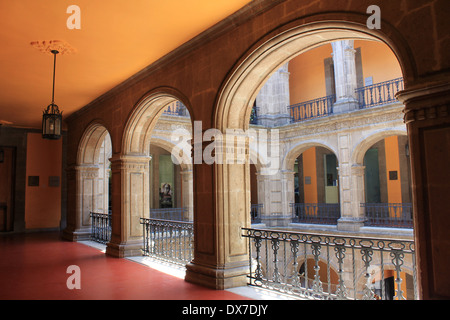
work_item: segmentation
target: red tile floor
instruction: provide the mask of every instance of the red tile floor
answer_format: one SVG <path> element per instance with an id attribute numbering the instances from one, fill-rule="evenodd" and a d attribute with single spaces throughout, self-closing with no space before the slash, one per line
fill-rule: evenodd
<path id="1" fill-rule="evenodd" d="M 27 234 L 0 235 L 0 300 L 97 300 L 208 300 L 244 300 L 248 298 L 223 290 L 213 290 L 186 282 L 182 279 L 166 274 L 133 261 L 111 257 L 106 255 L 97 249 L 79 243 L 60 240 L 59 233 L 31 233 Z M 68 289 L 66 282 L 71 275 L 66 272 L 69 265 L 76 265 L 80 267 L 80 276 L 81 289 Z"/>

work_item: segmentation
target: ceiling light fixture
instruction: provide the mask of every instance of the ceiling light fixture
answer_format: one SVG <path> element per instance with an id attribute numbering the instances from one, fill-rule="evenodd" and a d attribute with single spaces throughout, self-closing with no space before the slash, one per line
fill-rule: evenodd
<path id="1" fill-rule="evenodd" d="M 60 52 L 57 50 L 50 50 L 54 57 L 53 79 L 52 100 L 51 104 L 47 106 L 47 109 L 43 111 L 42 126 L 42 137 L 45 139 L 57 140 L 61 137 L 62 119 L 62 112 L 60 112 L 58 106 L 54 102 L 55 81 L 56 55 Z"/>

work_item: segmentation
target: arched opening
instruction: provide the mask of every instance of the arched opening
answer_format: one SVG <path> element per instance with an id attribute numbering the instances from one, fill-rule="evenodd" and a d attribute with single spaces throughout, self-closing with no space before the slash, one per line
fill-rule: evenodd
<path id="1" fill-rule="evenodd" d="M 395 135 L 382 138 L 378 141 L 369 147 L 365 153 L 363 162 L 365 170 L 364 176 L 365 180 L 365 201 L 362 205 L 364 206 L 367 220 L 365 225 L 376 226 L 413 228 L 412 205 L 411 174 L 409 155 L 409 149 L 406 135 Z"/>
<path id="2" fill-rule="evenodd" d="M 337 157 L 331 150 L 318 146 L 308 148 L 297 157 L 294 164 L 294 196 L 295 202 L 291 204 L 293 222 L 323 224 L 336 224 L 340 217 L 340 213 L 338 165 Z"/>
<path id="3" fill-rule="evenodd" d="M 288 212 L 289 203 L 295 201 L 295 165 L 299 163 L 297 156 L 307 150 L 306 146 L 315 140 L 335 151 L 328 158 L 324 153 L 326 166 L 322 163 L 321 167 L 328 169 L 330 174 L 322 177 L 325 186 L 329 186 L 328 202 L 338 200 L 341 213 L 337 226 L 338 230 L 353 231 L 359 230 L 363 225 L 364 218 L 360 205 L 364 182 L 362 166 L 362 162 L 354 161 L 353 153 L 360 138 L 352 133 L 361 127 L 369 131 L 371 124 L 364 117 L 368 115 L 378 119 L 388 113 L 396 114 L 392 117 L 399 117 L 398 105 L 386 108 L 373 104 L 374 108 L 369 110 L 366 96 L 373 88 L 371 82 L 379 80 L 359 78 L 359 83 L 366 87 L 358 97 L 356 71 L 351 87 L 334 82 L 328 77 L 330 90 L 325 86 L 325 99 L 310 99 L 294 109 L 286 109 L 286 105 L 279 104 L 281 108 L 269 110 L 260 97 L 263 90 L 263 95 L 270 95 L 271 77 L 282 78 L 289 67 L 292 59 L 313 49 L 332 43 L 333 53 L 338 52 L 342 55 L 342 62 L 347 63 L 348 56 L 354 56 L 354 41 L 365 41 L 388 45 L 387 50 L 394 53 L 394 61 L 399 64 L 394 47 L 387 38 L 383 39 L 358 24 L 334 23 L 326 22 L 285 29 L 257 47 L 236 66 L 225 83 L 220 93 L 215 114 L 215 127 L 223 131 L 230 129 L 247 130 L 252 123 L 266 128 L 284 130 L 288 125 L 291 129 L 280 133 L 280 139 L 277 143 L 280 147 L 279 161 L 280 165 L 275 173 L 273 187 L 266 195 L 274 198 L 279 208 L 268 212 L 275 218 L 277 225 L 288 226 L 291 218 Z M 248 178 L 251 172 L 250 166 L 238 166 L 234 164 L 217 166 L 216 192 L 219 198 L 224 200 L 225 205 L 216 206 L 217 215 L 221 217 L 231 217 L 235 219 L 229 229 L 247 227 L 248 202 L 246 196 L 250 198 Z M 387 88 L 392 93 L 392 82 L 382 79 L 377 88 Z M 293 154 L 291 150 L 300 145 L 304 148 L 301 153 Z M 337 75 L 339 68 L 335 66 L 335 80 L 340 76 L 345 78 L 345 74 Z M 350 119 L 351 112 L 358 112 L 358 117 Z M 390 99 L 386 98 L 381 105 L 393 103 Z M 382 130 L 384 123 L 372 130 Z M 232 198 L 238 198 L 242 201 L 225 201 Z M 231 176 L 235 184 L 227 184 Z M 342 131 L 342 126 L 348 126 L 348 131 Z M 333 121 L 326 117 L 331 114 L 334 116 Z M 314 106 L 316 112 L 311 112 L 310 106 Z M 298 124 L 299 117 L 306 121 Z M 403 72 L 400 60 L 399 73 Z M 362 129 L 360 136 L 368 133 Z M 328 107 L 331 102 L 332 108 L 330 113 Z M 395 86 L 401 80 L 394 80 Z M 324 200 L 328 196 L 324 190 Z M 233 241 L 236 248 L 240 245 Z M 301 193 L 297 192 L 298 199 Z"/>
<path id="4" fill-rule="evenodd" d="M 150 218 L 155 218 L 178 221 L 193 221 L 193 186 L 192 163 L 190 150 L 178 150 L 180 141 L 189 141 L 192 136 L 192 131 L 190 113 L 181 101 L 177 100 L 170 103 L 163 109 L 163 113 L 158 120 L 151 136 L 150 145 L 150 156 L 151 158 L 149 171 L 150 183 Z"/>
<path id="5" fill-rule="evenodd" d="M 122 153 L 113 155 L 111 160 L 112 166 L 113 184 L 120 184 L 121 192 L 115 195 L 116 202 L 113 202 L 113 230 L 112 241 L 107 249 L 107 253 L 120 256 L 141 254 L 143 235 L 149 244 L 153 242 L 148 238 L 152 229 L 148 223 L 152 209 L 173 209 L 174 204 L 182 203 L 182 194 L 180 174 L 175 174 L 176 168 L 173 163 L 175 158 L 185 170 L 184 184 L 186 188 L 187 200 L 192 192 L 192 179 L 187 178 L 191 167 L 191 159 L 190 150 L 178 149 L 179 138 L 185 142 L 189 140 L 191 124 L 190 115 L 185 103 L 177 97 L 183 97 L 180 93 L 170 88 L 161 88 L 145 95 L 140 101 L 130 116 L 124 128 L 122 144 Z M 192 220 L 192 201 L 185 200 L 188 204 L 188 212 L 182 212 L 182 220 Z M 166 217 L 170 216 L 173 212 L 158 212 Z M 182 133 L 174 137 L 173 132 L 179 132 L 175 129 L 181 129 Z M 145 247 L 143 252 L 148 252 L 149 247 Z"/>
<path id="6" fill-rule="evenodd" d="M 92 238 L 97 241 L 105 243 L 109 241 L 111 232 L 111 205 L 112 195 L 110 158 L 112 153 L 112 142 L 108 131 L 105 126 L 95 121 L 87 127 L 79 143 L 77 159 L 75 168 L 76 190 L 76 198 L 74 220 L 68 222 L 67 230 L 73 233 L 73 237 L 78 240 L 88 239 Z"/>

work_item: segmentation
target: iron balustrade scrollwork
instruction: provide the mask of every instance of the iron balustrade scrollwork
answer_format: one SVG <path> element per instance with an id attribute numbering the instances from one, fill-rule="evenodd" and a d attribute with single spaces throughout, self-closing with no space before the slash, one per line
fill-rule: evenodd
<path id="1" fill-rule="evenodd" d="M 403 90 L 404 85 L 403 82 L 403 78 L 397 78 L 391 80 L 378 83 L 358 88 L 355 90 L 359 104 L 360 109 L 391 103 L 397 102 L 398 101 L 395 96 L 396 92 Z"/>
<path id="2" fill-rule="evenodd" d="M 106 214 L 102 213 L 90 212 L 91 224 L 91 240 L 104 244 L 110 241 L 111 237 L 112 218 L 111 213 Z"/>
<path id="3" fill-rule="evenodd" d="M 260 287 L 307 299 L 342 300 L 368 299 L 372 300 L 385 299 L 417 299 L 415 257 L 414 241 L 398 239 L 358 237 L 312 233 L 290 232 L 266 229 L 244 228 L 242 236 L 248 238 L 249 260 L 250 274 L 248 275 L 249 285 Z M 385 277 L 395 274 L 395 295 L 389 296 L 386 292 Z M 404 287 L 401 282 L 407 282 Z"/>
<path id="4" fill-rule="evenodd" d="M 340 217 L 340 203 L 291 203 L 290 206 L 292 209 L 292 222 L 305 223 L 335 225 Z"/>
<path id="5" fill-rule="evenodd" d="M 333 104 L 337 98 L 334 94 L 327 96 L 291 105 L 289 107 L 291 119 L 291 122 L 297 122 L 305 120 L 323 117 L 329 115 L 333 113 Z"/>
<path id="6" fill-rule="evenodd" d="M 413 228 L 413 218 L 412 203 L 362 203 L 359 205 L 365 209 L 365 214 L 366 220 L 365 225 L 368 226 L 389 227 L 404 228 Z"/>
<path id="7" fill-rule="evenodd" d="M 169 262 L 174 264 L 185 265 L 193 259 L 193 238 L 194 240 L 193 226 L 193 222 L 187 222 L 168 220 L 158 219 L 140 218 L 140 222 L 143 227 L 143 255 L 148 256 Z"/>

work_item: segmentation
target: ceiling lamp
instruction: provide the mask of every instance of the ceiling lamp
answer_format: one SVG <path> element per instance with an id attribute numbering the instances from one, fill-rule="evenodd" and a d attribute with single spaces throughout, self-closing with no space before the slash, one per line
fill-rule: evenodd
<path id="1" fill-rule="evenodd" d="M 47 109 L 43 111 L 42 126 L 42 137 L 45 139 L 57 140 L 61 137 L 62 119 L 62 112 L 60 112 L 58 106 L 54 102 L 55 77 L 56 61 L 56 55 L 60 52 L 57 50 L 50 50 L 54 57 L 53 79 L 52 100 L 51 104 L 47 106 Z"/>

